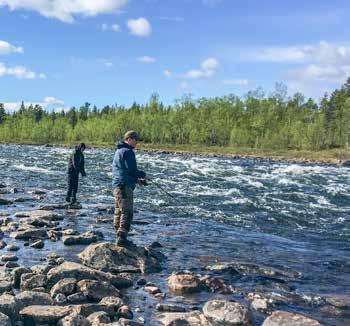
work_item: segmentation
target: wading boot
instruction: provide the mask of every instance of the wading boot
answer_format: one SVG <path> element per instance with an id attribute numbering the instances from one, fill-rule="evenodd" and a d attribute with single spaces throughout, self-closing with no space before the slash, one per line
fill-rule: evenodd
<path id="1" fill-rule="evenodd" d="M 131 241 L 127 240 L 127 237 L 125 235 L 121 235 L 121 237 L 120 235 L 117 241 L 117 246 L 128 247 L 134 247 L 132 246 L 136 247 L 136 245 Z"/>

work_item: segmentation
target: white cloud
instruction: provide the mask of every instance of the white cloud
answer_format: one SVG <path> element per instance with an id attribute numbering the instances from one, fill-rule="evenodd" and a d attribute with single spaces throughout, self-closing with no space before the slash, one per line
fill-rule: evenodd
<path id="1" fill-rule="evenodd" d="M 51 96 L 47 96 L 49 97 L 45 97 L 42 101 L 32 102 L 28 101 L 24 101 L 24 104 L 27 108 L 30 104 L 34 105 L 38 105 L 47 110 L 52 111 L 59 112 L 62 110 L 68 110 L 66 109 L 64 101 Z M 8 102 L 4 103 L 4 107 L 7 112 L 14 112 L 19 110 L 21 106 L 22 102 L 23 101 L 18 101 L 20 102 Z"/>
<path id="2" fill-rule="evenodd" d="M 146 18 L 141 17 L 137 19 L 131 19 L 127 21 L 127 25 L 129 29 L 130 34 L 140 37 L 146 37 L 152 34 L 152 28 L 149 22 Z"/>
<path id="3" fill-rule="evenodd" d="M 342 46 L 322 41 L 314 45 L 307 45 L 283 47 L 268 47 L 259 49 L 247 54 L 243 54 L 242 58 L 255 61 L 280 62 L 315 62 L 323 64 L 350 64 L 350 46 Z"/>
<path id="4" fill-rule="evenodd" d="M 114 13 L 127 4 L 128 0 L 52 0 L 0 0 L 0 6 L 7 7 L 11 10 L 26 10 L 35 11 L 48 18 L 54 18 L 69 23 L 73 22 L 76 16 L 94 16 L 102 14 Z"/>
<path id="5" fill-rule="evenodd" d="M 225 85 L 232 86 L 247 86 L 251 84 L 251 82 L 249 80 L 245 79 L 226 79 L 221 82 Z"/>
<path id="6" fill-rule="evenodd" d="M 13 53 L 23 53 L 24 51 L 22 47 L 18 47 L 14 46 L 7 42 L 2 40 L 0 40 L 0 55 L 8 54 Z"/>
<path id="7" fill-rule="evenodd" d="M 120 26 L 117 24 L 112 24 L 111 26 L 111 30 L 115 32 L 119 32 L 120 30 Z"/>
<path id="8" fill-rule="evenodd" d="M 147 56 L 144 56 L 137 58 L 137 62 L 138 60 L 139 62 L 148 64 L 156 62 L 156 59 L 153 57 Z"/>
<path id="9" fill-rule="evenodd" d="M 200 65 L 201 69 L 192 69 L 186 72 L 182 77 L 188 79 L 196 79 L 210 77 L 214 75 L 219 66 L 219 62 L 217 59 L 213 58 L 208 58 L 203 61 L 202 61 Z"/>
<path id="10" fill-rule="evenodd" d="M 167 69 L 163 71 L 163 74 L 168 78 L 172 77 L 172 72 L 169 70 Z"/>
<path id="11" fill-rule="evenodd" d="M 21 66 L 8 67 L 4 64 L 0 62 L 0 77 L 8 75 L 8 76 L 12 76 L 18 79 L 46 79 L 46 75 L 42 73 L 37 73 L 26 68 L 27 67 Z"/>

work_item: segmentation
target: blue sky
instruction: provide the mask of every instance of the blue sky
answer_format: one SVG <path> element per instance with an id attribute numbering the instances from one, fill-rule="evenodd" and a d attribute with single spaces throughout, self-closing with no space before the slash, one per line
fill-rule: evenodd
<path id="1" fill-rule="evenodd" d="M 299 91 L 318 100 L 327 91 L 340 86 L 350 74 L 350 25 L 348 21 L 350 1 L 303 1 L 249 0 L 15 0 L 0 0 L 0 100 L 8 110 L 18 109 L 20 101 L 39 103 L 49 110 L 78 106 L 87 101 L 100 107 L 115 103 L 129 105 L 134 101 L 145 103 L 153 92 L 157 92 L 165 103 L 170 104 L 184 94 L 192 93 L 195 98 L 204 96 L 209 97 L 230 94 L 242 95 L 251 90 L 261 86 L 266 92 L 272 91 L 276 82 L 284 82 L 288 87 L 290 94 Z"/>

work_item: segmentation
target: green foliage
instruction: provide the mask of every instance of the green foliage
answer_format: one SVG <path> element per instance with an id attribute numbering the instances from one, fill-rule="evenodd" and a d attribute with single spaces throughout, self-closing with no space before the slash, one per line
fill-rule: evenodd
<path id="1" fill-rule="evenodd" d="M 326 94 L 318 104 L 298 93 L 288 98 L 285 86 L 277 83 L 275 91 L 268 96 L 259 89 L 250 92 L 242 98 L 232 95 L 213 98 L 201 98 L 195 101 L 189 96 L 185 96 L 170 106 L 165 106 L 160 100 L 158 94 L 153 94 L 147 104 L 141 105 L 134 103 L 128 108 L 116 105 L 98 108 L 87 102 L 78 109 L 72 108 L 66 112 L 62 111 L 58 113 L 45 111 L 38 105 L 26 107 L 23 102 L 19 111 L 7 115 L 3 107 L 0 103 L 0 142 L 43 143 L 68 143 L 82 141 L 89 143 L 106 143 L 111 144 L 120 139 L 126 130 L 135 129 L 140 133 L 146 143 L 153 144 L 214 146 L 271 150 L 289 149 L 300 150 L 317 150 L 337 148 L 349 148 L 350 138 L 350 78 L 341 88 L 334 91 L 330 96 Z"/>

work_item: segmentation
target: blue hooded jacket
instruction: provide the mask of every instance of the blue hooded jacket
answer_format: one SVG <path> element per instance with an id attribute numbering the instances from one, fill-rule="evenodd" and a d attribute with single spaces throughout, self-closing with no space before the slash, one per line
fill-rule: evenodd
<path id="1" fill-rule="evenodd" d="M 136 186 L 137 178 L 145 178 L 146 174 L 142 171 L 137 169 L 137 165 L 134 150 L 133 152 L 133 147 L 122 141 L 119 141 L 117 145 L 112 165 L 112 185 L 113 189 L 120 187 L 127 186 L 134 190 Z"/>

